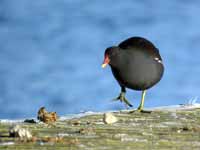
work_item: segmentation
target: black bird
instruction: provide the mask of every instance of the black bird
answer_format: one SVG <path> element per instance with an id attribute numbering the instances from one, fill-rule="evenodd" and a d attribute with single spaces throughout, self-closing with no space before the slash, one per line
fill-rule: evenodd
<path id="1" fill-rule="evenodd" d="M 113 46 L 108 48 L 105 50 L 104 61 L 102 65 L 103 69 L 108 63 L 110 66 L 113 74 L 116 79 L 121 87 L 121 91 L 120 95 L 114 100 L 119 100 L 123 102 L 129 106 L 132 107 L 132 106 L 126 98 L 125 99 L 126 88 L 129 88 L 135 90 L 142 91 L 142 96 L 140 106 L 138 107 L 138 111 L 142 111 L 143 110 L 145 94 L 146 94 L 146 90 L 150 88 L 160 81 L 163 75 L 164 69 L 164 67 L 161 56 L 160 57 L 159 51 L 151 42 L 144 38 L 140 37 L 132 37 L 122 42 L 117 46 Z"/>

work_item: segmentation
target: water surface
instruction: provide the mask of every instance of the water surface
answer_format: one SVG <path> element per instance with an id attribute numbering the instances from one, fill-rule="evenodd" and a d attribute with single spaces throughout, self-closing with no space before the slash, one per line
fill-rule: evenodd
<path id="1" fill-rule="evenodd" d="M 51 1 L 45 0 L 40 1 L 22 0 L 18 1 L 2 0 L 0 2 L 0 106 L 0 118 L 24 118 L 36 116 L 38 110 L 41 106 L 45 106 L 48 110 L 57 112 L 61 115 L 91 110 L 91 111 L 116 110 L 124 108 L 124 105 L 119 102 L 111 102 L 111 99 L 115 97 L 119 94 L 120 89 L 117 83 L 113 77 L 109 67 L 105 69 L 101 68 L 105 48 L 114 45 L 131 36 L 142 36 L 147 38 L 153 42 L 159 48 L 165 64 L 165 71 L 164 76 L 160 83 L 148 91 L 145 103 L 145 107 L 150 107 L 186 103 L 192 98 L 199 97 L 200 71 L 199 67 L 200 61 L 200 29 L 199 31 L 200 21 L 199 17 L 200 9 L 200 1 L 195 0 L 187 1 L 176 0 L 172 1 L 148 1 L 130 0 L 117 2 L 112 0 L 105 1 L 73 0 L 64 1 L 66 0 Z M 135 108 L 139 105 L 141 92 L 128 90 L 127 97 L 133 103 Z"/>

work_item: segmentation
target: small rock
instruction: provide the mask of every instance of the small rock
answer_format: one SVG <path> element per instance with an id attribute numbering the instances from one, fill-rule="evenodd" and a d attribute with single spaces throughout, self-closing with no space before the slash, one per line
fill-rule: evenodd
<path id="1" fill-rule="evenodd" d="M 181 133 L 181 130 L 177 130 L 177 133 Z"/>
<path id="2" fill-rule="evenodd" d="M 87 121 L 86 124 L 88 125 L 93 124 L 89 121 Z"/>
<path id="3" fill-rule="evenodd" d="M 70 122 L 73 126 L 79 126 L 81 123 L 81 121 L 77 120 L 72 120 L 74 121 Z"/>
<path id="4" fill-rule="evenodd" d="M 88 135 L 95 135 L 96 134 L 93 129 L 94 128 L 81 128 L 78 132 L 78 133 Z"/>
<path id="5" fill-rule="evenodd" d="M 19 137 L 21 139 L 26 140 L 30 140 L 32 137 L 32 135 L 28 129 L 21 128 L 19 125 L 14 125 L 16 126 L 11 127 L 9 131 L 10 138 L 11 137 Z"/>
<path id="6" fill-rule="evenodd" d="M 111 113 L 105 113 L 103 117 L 103 120 L 105 124 L 112 124 L 118 121 L 118 119 Z"/>

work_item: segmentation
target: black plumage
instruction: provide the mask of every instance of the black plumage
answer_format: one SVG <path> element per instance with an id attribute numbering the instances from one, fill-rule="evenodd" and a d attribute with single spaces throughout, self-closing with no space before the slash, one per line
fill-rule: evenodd
<path id="1" fill-rule="evenodd" d="M 131 105 L 125 97 L 126 88 L 130 88 L 130 89 L 143 91 L 143 99 L 145 94 L 145 90 L 149 89 L 150 88 L 160 81 L 163 75 L 164 69 L 163 62 L 158 50 L 151 42 L 144 38 L 140 37 L 132 37 L 122 42 L 117 46 L 110 47 L 106 49 L 105 53 L 105 57 L 103 65 L 104 68 L 108 63 L 110 66 L 113 74 L 116 79 L 121 87 L 121 91 L 120 96 L 116 98 L 119 99 L 124 102 L 130 106 L 132 106 Z M 141 101 L 141 107 L 140 105 L 139 109 L 143 109 L 143 105 Z M 144 99 L 141 100 L 144 101 Z"/>

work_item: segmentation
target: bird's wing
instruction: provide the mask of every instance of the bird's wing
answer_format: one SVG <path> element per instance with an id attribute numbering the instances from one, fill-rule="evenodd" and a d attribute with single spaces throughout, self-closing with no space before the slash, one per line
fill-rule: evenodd
<path id="1" fill-rule="evenodd" d="M 119 44 L 118 46 L 123 50 L 141 50 L 146 51 L 146 52 L 151 54 L 153 56 L 157 57 L 161 60 L 162 60 L 160 56 L 159 51 L 150 41 L 144 38 L 140 37 L 132 37 L 128 39 L 127 39 Z"/>

